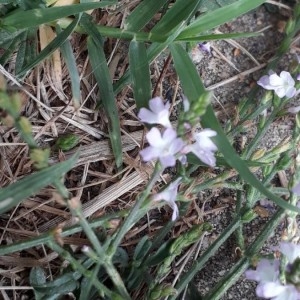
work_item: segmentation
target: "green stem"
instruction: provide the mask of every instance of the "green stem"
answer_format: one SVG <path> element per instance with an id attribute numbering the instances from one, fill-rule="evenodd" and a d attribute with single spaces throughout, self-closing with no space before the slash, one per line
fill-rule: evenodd
<path id="1" fill-rule="evenodd" d="M 81 263 L 74 258 L 73 258 L 71 254 L 56 243 L 52 240 L 49 240 L 47 244 L 52 250 L 56 252 L 62 257 L 71 263 L 72 266 L 75 271 L 79 272 L 85 277 L 89 279 L 93 280 L 93 285 L 100 291 L 105 293 L 109 298 L 110 299 L 115 299 L 112 297 L 116 296 L 115 293 L 110 290 L 104 285 L 96 278 L 93 276 L 93 272 L 90 271 L 83 267 Z"/>
<path id="2" fill-rule="evenodd" d="M 205 300 L 213 300 L 211 299 L 217 300 L 221 298 L 225 293 L 240 277 L 246 270 L 249 266 L 252 258 L 262 246 L 264 243 L 271 235 L 274 230 L 278 225 L 284 216 L 286 210 L 279 209 L 272 218 L 266 225 L 257 238 L 244 254 L 244 257 L 239 260 L 225 277 L 202 299 Z"/>
<path id="3" fill-rule="evenodd" d="M 116 251 L 117 248 L 126 234 L 137 220 L 136 219 L 137 215 L 139 215 L 138 218 L 142 217 L 138 214 L 139 210 L 149 195 L 159 175 L 161 170 L 160 167 L 159 163 L 156 163 L 156 165 L 154 171 L 150 180 L 145 190 L 144 191 L 137 200 L 133 208 L 130 212 L 128 216 L 125 220 L 123 224 L 122 224 L 114 238 L 112 240 L 108 248 L 107 254 L 111 257 L 112 257 Z"/>
<path id="4" fill-rule="evenodd" d="M 230 224 L 220 235 L 213 244 L 208 247 L 206 251 L 202 254 L 200 258 L 196 261 L 194 263 L 187 273 L 185 273 L 181 279 L 175 287 L 177 291 L 179 295 L 194 277 L 196 273 L 200 271 L 206 262 L 217 252 L 220 247 L 230 236 L 240 225 L 242 221 L 240 217 L 236 217 Z M 175 300 L 177 296 L 173 296 L 169 299 L 174 300 Z"/>

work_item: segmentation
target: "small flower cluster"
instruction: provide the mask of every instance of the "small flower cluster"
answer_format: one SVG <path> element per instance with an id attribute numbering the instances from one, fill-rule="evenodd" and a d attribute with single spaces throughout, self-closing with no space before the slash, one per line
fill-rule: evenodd
<path id="1" fill-rule="evenodd" d="M 146 134 L 146 138 L 149 144 L 149 146 L 139 152 L 144 162 L 147 162 L 158 159 L 163 169 L 175 166 L 177 158 L 181 163 L 185 164 L 187 160 L 186 154 L 193 153 L 202 161 L 209 166 L 214 167 L 216 163 L 216 159 L 214 154 L 217 149 L 216 145 L 212 142 L 210 138 L 216 135 L 216 132 L 210 129 L 205 129 L 192 135 L 194 143 L 190 143 L 178 136 L 177 132 L 172 127 L 169 117 L 169 112 L 170 104 L 168 103 L 164 104 L 163 100 L 159 97 L 155 97 L 149 101 L 149 109 L 145 108 L 141 108 L 138 114 L 139 119 L 143 122 L 149 124 L 158 124 L 164 126 L 164 131 L 162 132 L 156 127 L 152 127 L 150 131 Z M 154 196 L 153 199 L 157 201 L 160 200 L 165 200 L 173 209 L 172 221 L 176 219 L 178 215 L 178 208 L 175 202 L 177 194 L 177 190 L 181 180 L 181 177 L 168 186 L 164 191 Z M 189 103 L 187 99 L 184 100 L 184 109 L 186 113 L 189 109 Z M 188 129 L 190 124 L 185 124 Z"/>
<path id="2" fill-rule="evenodd" d="M 287 259 L 288 263 L 284 271 L 286 279 L 286 284 L 283 284 L 280 280 L 280 260 L 278 259 L 271 260 L 267 259 L 262 259 L 258 264 L 255 270 L 247 270 L 245 274 L 246 278 L 252 280 L 256 281 L 259 283 L 256 289 L 256 293 L 258 297 L 269 299 L 278 300 L 300 300 L 300 292 L 297 287 L 300 283 L 299 281 L 300 245 L 296 245 L 292 243 L 282 242 L 279 248 L 275 249 L 281 252 Z"/>

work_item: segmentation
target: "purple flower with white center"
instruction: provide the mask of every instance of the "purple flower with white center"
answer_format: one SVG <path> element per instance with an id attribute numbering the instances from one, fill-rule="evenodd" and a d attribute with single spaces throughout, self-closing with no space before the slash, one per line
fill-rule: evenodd
<path id="1" fill-rule="evenodd" d="M 257 84 L 268 90 L 274 90 L 278 97 L 282 98 L 286 96 L 286 97 L 290 98 L 294 96 L 296 93 L 295 82 L 290 73 L 285 71 L 282 71 L 279 76 L 271 70 L 270 75 L 266 75 L 260 78 Z"/>
<path id="2" fill-rule="evenodd" d="M 211 137 L 216 136 L 216 132 L 210 129 L 205 129 L 200 132 L 194 134 L 195 143 L 191 145 L 186 146 L 184 152 L 185 150 L 185 153 L 191 152 L 195 154 L 201 161 L 212 167 L 216 166 L 216 159 L 213 152 L 217 151 L 217 146 L 212 142 Z"/>
<path id="3" fill-rule="evenodd" d="M 202 42 L 204 43 L 200 43 L 198 44 L 199 48 L 205 52 L 208 52 L 206 53 L 211 54 L 211 46 L 209 42 Z"/>
<path id="4" fill-rule="evenodd" d="M 154 127 L 147 133 L 146 138 L 150 146 L 140 151 L 140 155 L 142 156 L 143 160 L 147 162 L 158 158 L 163 168 L 169 167 L 173 167 L 176 162 L 176 155 L 181 151 L 185 144 L 182 139 L 177 137 L 177 134 L 175 130 L 171 128 L 166 129 L 162 135 L 159 130 Z"/>
<path id="5" fill-rule="evenodd" d="M 154 201 L 158 201 L 163 200 L 167 202 L 169 206 L 173 209 L 172 217 L 172 221 L 175 221 L 178 216 L 179 216 L 179 212 L 178 207 L 175 201 L 176 201 L 178 191 L 178 187 L 182 178 L 180 177 L 173 182 L 166 188 L 161 192 L 157 194 L 152 196 L 152 198 Z"/>
<path id="6" fill-rule="evenodd" d="M 300 181 L 298 184 L 295 184 L 297 185 L 292 188 L 292 192 L 300 196 Z"/>
<path id="7" fill-rule="evenodd" d="M 159 97 L 155 97 L 149 101 L 149 106 L 150 110 L 146 108 L 141 108 L 138 114 L 139 119 L 143 122 L 145 123 L 152 124 L 160 124 L 167 128 L 171 128 L 172 126 L 169 119 L 169 112 L 170 104 L 168 103 L 164 104 L 162 99 Z"/>
<path id="8" fill-rule="evenodd" d="M 300 299 L 300 295 L 297 289 L 292 285 L 282 285 L 281 283 L 277 282 L 268 282 L 263 284 L 259 284 L 256 289 L 256 292 L 257 296 L 269 299 L 276 300 L 298 300 Z"/>

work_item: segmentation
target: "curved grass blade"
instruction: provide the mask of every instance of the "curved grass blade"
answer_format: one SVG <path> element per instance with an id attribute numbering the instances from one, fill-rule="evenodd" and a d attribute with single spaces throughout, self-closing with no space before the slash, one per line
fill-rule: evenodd
<path id="1" fill-rule="evenodd" d="M 108 117 L 108 122 L 109 132 L 112 149 L 113 153 L 115 157 L 117 168 L 120 168 L 122 164 L 122 147 L 121 140 L 120 125 L 117 106 L 114 95 L 112 83 L 110 76 L 104 51 L 103 46 L 102 38 L 95 25 L 85 16 L 83 16 L 82 21 L 82 25 L 86 30 L 89 35 L 87 42 L 89 56 L 93 71 L 95 77 L 99 86 L 100 92 L 101 102 L 103 106 Z"/>
<path id="2" fill-rule="evenodd" d="M 292 205 L 272 193 L 251 173 L 247 166 L 237 154 L 229 142 L 218 121 L 214 114 L 213 107 L 209 105 L 205 113 L 201 118 L 201 122 L 204 128 L 211 128 L 217 132 L 217 136 L 213 139 L 218 149 L 224 156 L 229 165 L 238 171 L 240 175 L 245 181 L 278 205 L 283 208 L 289 210 L 299 213 L 300 212 L 300 208 Z M 175 66 L 176 71 L 178 74 L 185 94 L 188 98 L 192 97 L 188 100 L 194 101 L 200 97 L 205 92 L 203 84 L 201 81 L 196 69 L 193 63 L 181 45 L 177 44 L 171 44 L 169 47 L 171 51 Z"/>
<path id="3" fill-rule="evenodd" d="M 24 10 L 17 10 L 12 12 L 7 16 L 2 19 L 1 23 L 2 27 L 6 27 L 10 28 L 21 29 L 33 27 L 38 26 L 42 24 L 55 21 L 55 20 L 73 15 L 89 10 L 98 8 L 102 8 L 111 5 L 116 4 L 115 0 L 110 1 L 106 1 L 87 3 L 83 3 L 72 5 L 56 7 L 44 8 L 35 9 L 23 11 Z"/>
<path id="4" fill-rule="evenodd" d="M 44 187 L 54 182 L 73 167 L 79 155 L 75 155 L 70 159 L 66 161 L 50 167 L 44 169 L 26 177 L 23 179 L 4 188 L 0 189 L 0 214 L 5 212 L 9 210 L 13 207 L 17 205 L 24 199 L 37 192 Z"/>
<path id="5" fill-rule="evenodd" d="M 240 0 L 235 3 L 228 5 L 216 10 L 209 12 L 202 16 L 201 16 L 184 29 L 177 39 L 179 39 L 191 37 L 199 35 L 199 33 L 205 32 L 212 29 L 246 13 L 251 10 L 254 9 L 265 2 L 265 0 Z"/>
<path id="6" fill-rule="evenodd" d="M 134 40 L 130 42 L 129 53 L 129 60 L 130 66 L 131 79 L 133 86 L 133 93 L 137 108 L 139 109 L 142 107 L 148 107 L 148 103 L 151 97 L 151 85 L 149 65 L 145 44 L 142 42 L 138 42 Z"/>
<path id="7" fill-rule="evenodd" d="M 65 42 L 72 33 L 78 24 L 80 18 L 78 14 L 74 20 L 65 30 L 58 34 L 56 38 L 45 47 L 36 57 L 21 70 L 17 73 L 17 76 L 20 77 L 24 76 L 26 73 L 28 71 L 35 67 L 36 65 L 48 57 L 58 48 Z"/>
<path id="8" fill-rule="evenodd" d="M 65 61 L 71 81 L 72 98 L 74 106 L 77 110 L 80 106 L 81 97 L 80 88 L 80 77 L 78 72 L 75 57 L 70 42 L 67 38 L 64 43 L 61 46 L 61 51 Z M 60 27 L 57 24 L 56 29 L 59 34 L 62 32 Z"/>
<path id="9" fill-rule="evenodd" d="M 144 0 L 134 9 L 126 19 L 125 22 L 125 29 L 129 31 L 138 31 L 142 29 L 153 17 L 159 10 L 168 0 L 155 0 L 157 1 L 149 0 Z"/>

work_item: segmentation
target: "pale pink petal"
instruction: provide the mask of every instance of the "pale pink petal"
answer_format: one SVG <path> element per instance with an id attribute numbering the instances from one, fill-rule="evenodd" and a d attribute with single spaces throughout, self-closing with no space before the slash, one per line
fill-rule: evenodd
<path id="1" fill-rule="evenodd" d="M 149 107 L 153 112 L 158 114 L 160 112 L 164 110 L 165 110 L 165 106 L 162 99 L 160 97 L 156 97 L 152 99 L 149 102 Z"/>
<path id="2" fill-rule="evenodd" d="M 285 71 L 282 71 L 280 74 L 280 78 L 282 78 L 284 82 L 288 84 L 290 86 L 294 86 L 295 84 L 295 82 L 290 73 Z"/>
<path id="3" fill-rule="evenodd" d="M 163 140 L 160 132 L 157 127 L 153 127 L 146 135 L 146 138 L 150 145 L 154 147 L 160 148 L 164 146 L 165 144 L 164 140 Z"/>
<path id="4" fill-rule="evenodd" d="M 177 132 L 172 128 L 167 128 L 164 132 L 162 136 L 162 139 L 167 143 L 168 143 L 174 140 L 177 136 Z"/>
<path id="5" fill-rule="evenodd" d="M 297 185 L 296 183 L 296 186 L 293 187 L 292 192 L 300 196 L 300 181 Z"/>
<path id="6" fill-rule="evenodd" d="M 270 80 L 270 85 L 275 87 L 278 86 L 282 86 L 284 82 L 283 79 L 276 74 L 272 74 L 271 76 L 270 74 L 269 82 Z"/>
<path id="7" fill-rule="evenodd" d="M 279 98 L 283 98 L 284 97 L 286 93 L 286 89 L 283 87 L 278 87 L 274 89 L 275 92 Z"/>
<path id="8" fill-rule="evenodd" d="M 257 286 L 256 291 L 256 293 L 259 297 L 270 298 L 274 297 L 279 295 L 285 291 L 286 287 L 282 285 L 278 282 L 264 282 L 266 283 L 261 283 Z"/>
<path id="9" fill-rule="evenodd" d="M 160 154 L 160 153 L 159 149 L 150 146 L 140 151 L 140 155 L 142 156 L 143 161 L 147 162 L 156 159 Z"/>
<path id="10" fill-rule="evenodd" d="M 158 120 L 158 116 L 149 110 L 145 108 L 141 108 L 138 114 L 138 117 L 142 122 L 150 124 L 157 124 Z"/>
<path id="11" fill-rule="evenodd" d="M 160 156 L 159 159 L 163 167 L 164 168 L 171 167 L 175 166 L 176 162 L 176 157 L 175 159 L 174 155 L 169 155 L 167 156 Z"/>
<path id="12" fill-rule="evenodd" d="M 270 90 L 274 88 L 270 85 L 270 83 L 269 76 L 265 75 L 266 76 L 262 76 L 257 82 L 257 84 L 261 86 L 265 89 Z"/>
<path id="13" fill-rule="evenodd" d="M 297 257 L 298 258 L 300 255 L 300 245 L 299 245 L 292 243 L 285 242 L 281 242 L 280 245 L 279 249 L 287 258 L 289 262 L 289 263 L 293 263 Z"/>
<path id="14" fill-rule="evenodd" d="M 287 111 L 291 113 L 297 114 L 300 110 L 300 106 L 295 106 L 297 107 L 292 107 L 288 108 L 288 110 Z M 300 185 L 299 187 L 299 196 L 300 194 Z"/>
<path id="15" fill-rule="evenodd" d="M 296 88 L 294 87 L 288 87 L 286 90 L 286 94 L 285 96 L 289 98 L 291 98 L 295 96 L 296 92 Z"/>

